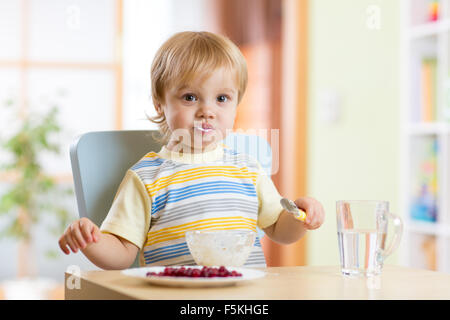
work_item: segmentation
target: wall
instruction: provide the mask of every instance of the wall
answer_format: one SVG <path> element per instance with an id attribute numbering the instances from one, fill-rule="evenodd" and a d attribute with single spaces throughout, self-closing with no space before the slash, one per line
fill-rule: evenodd
<path id="1" fill-rule="evenodd" d="M 399 122 L 400 96 L 399 91 L 400 19 L 400 1 L 384 0 L 311 0 L 309 11 L 309 39 L 308 140 L 308 194 L 320 200 L 324 206 L 326 213 L 325 224 L 318 230 L 309 232 L 307 240 L 307 265 L 335 265 L 339 263 L 336 229 L 335 204 L 337 200 L 364 199 L 388 200 L 394 213 L 399 211 Z M 328 121 L 327 114 L 323 112 L 327 95 L 337 95 L 341 102 L 336 121 Z M 379 9 L 379 30 L 372 14 L 371 8 Z M 395 264 L 398 260 L 398 252 L 385 262 Z"/>

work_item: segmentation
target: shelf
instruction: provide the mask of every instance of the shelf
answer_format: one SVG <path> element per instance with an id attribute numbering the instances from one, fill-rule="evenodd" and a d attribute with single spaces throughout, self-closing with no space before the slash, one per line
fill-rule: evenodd
<path id="1" fill-rule="evenodd" d="M 450 30 L 450 19 L 446 19 L 439 21 L 426 23 L 411 27 L 410 30 L 410 39 L 414 40 L 415 39 L 420 39 L 426 37 L 435 36 L 439 34 Z"/>
<path id="2" fill-rule="evenodd" d="M 410 220 L 405 223 L 405 230 L 411 232 L 419 233 L 423 234 L 439 236 L 450 236 L 450 227 L 438 223 L 413 220 Z"/>
<path id="3" fill-rule="evenodd" d="M 432 235 L 436 235 L 440 234 L 441 230 L 438 224 L 434 222 L 430 222 L 420 221 L 409 220 L 409 221 L 405 223 L 405 229 L 409 231 L 426 234 Z"/>
<path id="4" fill-rule="evenodd" d="M 407 131 L 409 135 L 430 135 L 449 134 L 450 132 L 450 124 L 444 123 L 410 123 L 407 128 Z"/>
<path id="5" fill-rule="evenodd" d="M 402 140 L 401 148 L 400 192 L 402 200 L 401 210 L 404 223 L 404 240 L 403 260 L 406 265 L 446 272 L 450 272 L 450 197 L 450 126 L 450 0 L 439 0 L 439 20 L 432 22 L 427 20 L 431 9 L 429 0 L 402 0 L 402 59 L 402 112 L 400 120 Z M 437 219 L 435 222 L 414 219 L 421 216 Z M 432 122 L 425 122 L 425 120 L 435 120 Z"/>

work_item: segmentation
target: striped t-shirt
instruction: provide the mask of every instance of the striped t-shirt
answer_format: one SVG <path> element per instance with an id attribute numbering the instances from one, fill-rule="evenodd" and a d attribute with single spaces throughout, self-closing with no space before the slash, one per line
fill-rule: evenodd
<path id="1" fill-rule="evenodd" d="M 109 213 L 101 227 L 101 231 L 115 234 L 133 243 L 140 248 L 140 266 L 196 265 L 185 242 L 185 232 L 191 230 L 253 230 L 256 234 L 256 227 L 263 229 L 275 222 L 282 210 L 279 201 L 281 197 L 272 182 L 255 159 L 219 145 L 215 150 L 199 154 L 180 154 L 163 147 L 159 153 L 149 152 L 128 171 L 119 188 Z M 252 252 L 244 266 L 266 266 L 260 240 L 257 236 Z"/>

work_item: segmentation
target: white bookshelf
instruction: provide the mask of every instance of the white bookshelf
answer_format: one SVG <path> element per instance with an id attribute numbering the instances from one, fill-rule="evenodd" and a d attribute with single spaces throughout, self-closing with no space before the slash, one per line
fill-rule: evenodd
<path id="1" fill-rule="evenodd" d="M 400 118 L 401 124 L 400 176 L 401 214 L 405 225 L 403 238 L 400 250 L 402 264 L 413 267 L 432 269 L 433 265 L 429 260 L 435 256 L 435 270 L 450 273 L 450 117 L 450 46 L 450 0 L 439 0 L 439 20 L 431 23 L 427 19 L 427 6 L 430 0 L 402 0 L 401 7 L 401 95 L 402 105 Z M 416 176 L 421 173 L 414 170 L 420 161 L 419 146 L 425 141 L 436 141 L 438 148 L 436 160 L 437 186 L 437 210 L 436 221 L 432 222 L 415 219 L 411 216 L 412 190 Z M 421 86 L 420 63 L 424 57 L 435 57 L 437 63 L 436 120 L 432 122 L 423 122 L 420 117 Z"/>

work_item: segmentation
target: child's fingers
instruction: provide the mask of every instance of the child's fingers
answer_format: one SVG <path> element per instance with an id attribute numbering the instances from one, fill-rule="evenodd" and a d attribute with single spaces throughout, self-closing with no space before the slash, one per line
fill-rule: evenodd
<path id="1" fill-rule="evenodd" d="M 79 222 L 75 222 L 71 225 L 72 237 L 78 248 L 82 248 L 83 249 L 86 245 L 86 243 L 84 239 L 80 229 Z"/>
<path id="2" fill-rule="evenodd" d="M 79 223 L 81 233 L 84 239 L 87 243 L 89 243 L 93 241 L 91 234 L 93 226 L 91 222 L 90 224 L 90 221 L 88 221 L 81 219 Z"/>
<path id="3" fill-rule="evenodd" d="M 319 224 L 320 218 L 320 209 L 318 205 L 316 203 L 314 210 L 314 214 L 312 222 L 313 226 L 317 226 Z"/>
<path id="4" fill-rule="evenodd" d="M 312 214 L 311 210 L 310 209 L 307 213 L 307 215 L 305 221 L 306 224 L 310 225 L 312 222 L 313 217 Z"/>
<path id="5" fill-rule="evenodd" d="M 63 235 L 59 240 L 58 242 L 61 250 L 67 255 L 70 254 L 70 250 L 67 247 L 67 243 Z"/>
<path id="6" fill-rule="evenodd" d="M 94 225 L 94 226 L 91 232 L 92 237 L 94 242 L 98 242 L 100 239 L 101 233 L 98 227 Z"/>
<path id="7" fill-rule="evenodd" d="M 313 218 L 310 224 L 310 226 L 312 229 L 316 229 L 319 225 L 319 222 L 317 217 L 317 213 L 316 213 Z"/>
<path id="8" fill-rule="evenodd" d="M 308 224 L 310 229 L 315 229 L 317 224 L 317 209 L 315 206 L 314 208 L 310 210 L 309 219 Z"/>
<path id="9" fill-rule="evenodd" d="M 64 236 L 66 242 L 74 254 L 75 253 L 78 251 L 78 247 L 73 238 L 72 237 L 70 232 L 66 232 Z"/>
<path id="10" fill-rule="evenodd" d="M 314 229 L 318 228 L 322 224 L 323 218 L 323 210 L 320 204 L 316 204 L 318 205 L 315 205 L 313 210 L 311 210 L 309 226 L 310 229 Z"/>
<path id="11" fill-rule="evenodd" d="M 307 225 L 308 229 L 314 229 L 318 228 L 322 224 L 324 217 L 324 213 L 323 208 L 319 202 L 312 198 L 308 197 L 303 197 L 295 200 L 295 204 L 301 209 L 306 212 L 306 218 L 304 222 Z"/>
<path id="12" fill-rule="evenodd" d="M 309 204 L 309 202 L 305 199 L 307 198 L 299 198 L 294 201 L 294 202 L 298 208 L 303 209 L 301 210 L 305 210 L 306 208 Z"/>
<path id="13" fill-rule="evenodd" d="M 309 217 L 310 213 L 313 208 L 312 203 L 306 198 L 299 198 L 295 200 L 295 203 L 298 208 L 302 210 L 306 213 L 306 218 L 304 222 L 306 223 L 310 223 L 307 221 L 311 221 L 311 218 Z"/>
<path id="14" fill-rule="evenodd" d="M 310 210 L 307 215 L 307 217 L 305 221 L 305 223 L 309 226 L 307 227 L 312 228 L 315 222 L 314 213 L 314 211 L 312 210 Z"/>

